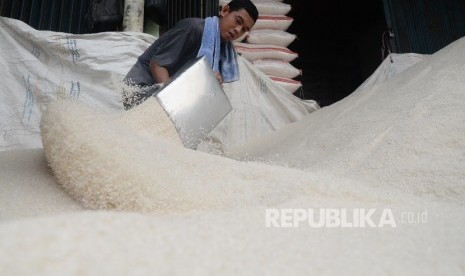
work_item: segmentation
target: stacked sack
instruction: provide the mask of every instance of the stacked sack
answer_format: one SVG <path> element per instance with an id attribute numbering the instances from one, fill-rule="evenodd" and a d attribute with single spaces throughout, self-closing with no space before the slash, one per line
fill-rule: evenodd
<path id="1" fill-rule="evenodd" d="M 300 81 L 293 79 L 301 75 L 301 71 L 290 63 L 299 55 L 287 48 L 296 38 L 296 34 L 292 34 L 286 31 L 293 22 L 293 18 L 286 16 L 291 9 L 291 5 L 282 2 L 282 0 L 252 0 L 256 6 L 259 13 L 259 16 L 254 26 L 249 33 L 238 39 L 234 43 L 236 49 L 242 56 L 255 65 L 260 70 L 270 77 L 270 79 L 292 93 L 296 92 L 302 85 Z M 219 0 L 219 5 L 223 7 L 231 0 Z"/>

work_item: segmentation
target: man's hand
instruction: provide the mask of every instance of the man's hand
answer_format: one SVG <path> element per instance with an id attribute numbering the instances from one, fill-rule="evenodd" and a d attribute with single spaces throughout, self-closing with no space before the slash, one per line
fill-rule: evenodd
<path id="1" fill-rule="evenodd" d="M 216 78 L 220 84 L 221 86 L 223 83 L 223 79 L 220 73 L 218 72 L 214 72 L 214 74 Z"/>

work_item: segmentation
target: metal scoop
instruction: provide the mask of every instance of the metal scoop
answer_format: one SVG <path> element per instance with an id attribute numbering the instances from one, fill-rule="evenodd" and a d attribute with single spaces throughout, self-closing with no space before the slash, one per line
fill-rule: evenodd
<path id="1" fill-rule="evenodd" d="M 205 57 L 199 57 L 186 65 L 174 75 L 156 95 L 157 100 L 167 113 L 174 124 L 177 131 L 185 147 L 193 149 L 196 149 L 198 145 L 224 118 L 232 109 L 231 105 L 220 84 L 214 75 L 212 70 Z"/>

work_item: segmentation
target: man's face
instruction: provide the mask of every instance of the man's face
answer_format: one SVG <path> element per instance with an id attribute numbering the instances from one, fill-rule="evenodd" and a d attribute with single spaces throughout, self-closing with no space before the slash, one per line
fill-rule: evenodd
<path id="1" fill-rule="evenodd" d="M 249 32 L 255 23 L 252 18 L 245 9 L 241 9 L 237 11 L 230 12 L 228 6 L 225 6 L 221 11 L 221 16 L 219 25 L 220 29 L 220 33 L 222 40 L 227 41 L 231 41 L 236 39 L 243 35 L 245 32 Z"/>

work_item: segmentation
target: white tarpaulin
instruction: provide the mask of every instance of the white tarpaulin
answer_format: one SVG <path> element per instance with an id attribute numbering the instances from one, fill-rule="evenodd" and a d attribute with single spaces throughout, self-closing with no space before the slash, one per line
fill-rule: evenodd
<path id="1" fill-rule="evenodd" d="M 0 127 L 2 134 L 0 145 L 0 150 L 41 147 L 39 132 L 39 122 L 41 114 L 49 102 L 57 99 L 68 98 L 73 98 L 101 110 L 122 110 L 121 97 L 115 86 L 114 80 L 122 77 L 134 63 L 138 55 L 147 48 L 154 39 L 151 35 L 136 33 L 104 33 L 80 35 L 35 30 L 21 21 L 7 18 L 0 18 L 0 34 L 2 38 L 0 44 L 0 64 L 3 69 L 0 73 L 1 84 L 0 103 Z"/>

